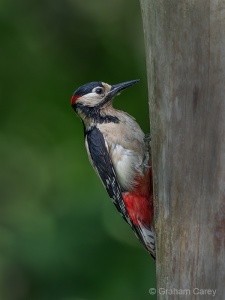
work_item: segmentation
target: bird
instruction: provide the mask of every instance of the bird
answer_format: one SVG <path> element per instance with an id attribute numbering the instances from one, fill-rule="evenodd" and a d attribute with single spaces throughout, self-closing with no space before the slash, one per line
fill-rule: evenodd
<path id="1" fill-rule="evenodd" d="M 155 238 L 153 222 L 154 211 L 153 206 L 152 170 L 150 158 L 150 136 L 144 134 L 139 125 L 134 118 L 124 111 L 113 108 L 113 99 L 126 89 L 136 84 L 140 80 L 132 80 L 113 85 L 100 81 L 89 82 L 76 89 L 71 98 L 71 105 L 74 110 L 83 123 L 84 133 L 85 145 L 90 162 L 103 184 L 108 194 L 116 208 L 124 219 L 130 226 L 137 237 L 151 256 L 155 259 Z"/>

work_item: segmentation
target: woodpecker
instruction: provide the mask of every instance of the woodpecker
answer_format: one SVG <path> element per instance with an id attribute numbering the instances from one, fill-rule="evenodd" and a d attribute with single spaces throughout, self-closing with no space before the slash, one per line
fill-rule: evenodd
<path id="1" fill-rule="evenodd" d="M 124 90 L 138 82 L 140 80 L 134 80 L 112 85 L 99 81 L 88 83 L 78 88 L 73 94 L 71 100 L 71 105 L 83 123 L 84 130 L 85 144 L 89 159 L 94 169 L 101 180 L 107 192 L 113 203 L 124 219 L 131 227 L 137 237 L 154 259 L 155 257 L 155 244 L 153 224 L 153 207 L 152 174 L 151 163 L 149 157 L 149 136 L 144 134 L 140 127 L 132 116 L 125 112 L 113 108 L 112 103 L 113 99 Z"/>

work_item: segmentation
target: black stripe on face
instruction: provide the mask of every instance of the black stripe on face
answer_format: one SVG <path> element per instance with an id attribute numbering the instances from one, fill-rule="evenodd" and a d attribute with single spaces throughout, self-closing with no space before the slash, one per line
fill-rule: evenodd
<path id="1" fill-rule="evenodd" d="M 117 117 L 109 115 L 102 115 L 100 114 L 100 110 L 96 110 L 95 107 L 92 107 L 86 106 L 80 103 L 77 103 L 74 108 L 79 117 L 81 117 L 80 113 L 87 117 L 92 119 L 97 123 L 101 123 L 99 124 L 106 123 L 119 123 L 119 119 Z"/>

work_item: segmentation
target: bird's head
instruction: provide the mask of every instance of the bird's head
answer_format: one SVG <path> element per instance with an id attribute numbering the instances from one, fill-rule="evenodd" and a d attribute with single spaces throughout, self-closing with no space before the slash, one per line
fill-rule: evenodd
<path id="1" fill-rule="evenodd" d="M 89 117 L 94 117 L 94 115 L 98 114 L 100 110 L 108 105 L 111 105 L 113 98 L 119 94 L 125 89 L 131 86 L 140 80 L 133 80 L 113 85 L 108 84 L 100 81 L 92 82 L 86 84 L 78 88 L 73 94 L 71 100 L 71 104 L 73 108 L 81 118 L 81 119 Z"/>

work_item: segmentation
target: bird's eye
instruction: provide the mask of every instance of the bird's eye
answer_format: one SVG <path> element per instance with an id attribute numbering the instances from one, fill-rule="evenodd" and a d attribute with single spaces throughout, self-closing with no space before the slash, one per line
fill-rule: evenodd
<path id="1" fill-rule="evenodd" d="M 99 87 L 95 89 L 95 93 L 100 94 L 102 94 L 104 92 L 103 88 Z"/>

